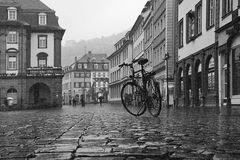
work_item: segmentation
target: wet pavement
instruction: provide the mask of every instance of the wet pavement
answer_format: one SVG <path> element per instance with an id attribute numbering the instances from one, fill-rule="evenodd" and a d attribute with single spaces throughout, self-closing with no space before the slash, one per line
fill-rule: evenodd
<path id="1" fill-rule="evenodd" d="M 221 160 L 228 159 L 235 160 L 240 159 L 240 107 L 231 109 L 207 108 L 172 108 L 168 109 L 164 108 L 158 118 L 153 118 L 147 113 L 140 117 L 134 117 L 127 113 L 121 105 L 113 105 L 105 104 L 101 107 L 97 105 L 90 104 L 84 108 L 80 106 L 73 107 L 68 105 L 61 108 L 43 110 L 0 112 L 0 159 L 60 159 L 93 160 L 124 160 L 141 159 L 148 160 L 171 159 L 175 160 L 188 159 L 208 159 Z"/>

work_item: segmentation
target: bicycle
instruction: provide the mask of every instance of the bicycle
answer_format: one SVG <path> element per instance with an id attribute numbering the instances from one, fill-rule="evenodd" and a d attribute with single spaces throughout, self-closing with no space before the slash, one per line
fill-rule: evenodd
<path id="1" fill-rule="evenodd" d="M 152 71 L 150 72 L 145 71 L 144 66 L 148 61 L 149 60 L 144 58 L 140 58 L 138 59 L 133 59 L 131 63 L 123 63 L 118 67 L 122 68 L 124 66 L 130 67 L 131 71 L 131 75 L 128 77 L 129 79 L 123 86 L 121 90 L 121 100 L 124 107 L 129 113 L 135 116 L 140 116 L 145 113 L 146 109 L 148 108 L 149 113 L 153 116 L 155 117 L 159 116 L 161 110 L 162 104 L 162 98 L 160 92 L 159 83 L 155 80 L 154 76 L 156 73 Z M 136 71 L 135 72 L 133 65 L 133 64 L 138 63 L 141 67 L 142 68 Z M 142 76 L 139 76 L 139 72 L 140 74 Z"/>

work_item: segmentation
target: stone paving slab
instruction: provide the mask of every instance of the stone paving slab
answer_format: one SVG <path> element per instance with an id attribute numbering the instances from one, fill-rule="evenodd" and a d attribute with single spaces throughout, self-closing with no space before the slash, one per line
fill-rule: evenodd
<path id="1" fill-rule="evenodd" d="M 71 144 L 55 144 L 51 145 L 46 145 L 43 147 L 36 150 L 35 151 L 36 154 L 41 153 L 56 153 L 67 152 L 71 152 L 76 149 L 76 146 L 75 146 Z"/>
<path id="2" fill-rule="evenodd" d="M 168 110 L 164 108 L 159 117 L 155 119 L 148 114 L 138 117 L 130 116 L 121 106 L 116 107 L 104 104 L 102 107 L 91 105 L 84 107 L 86 108 L 78 107 L 65 106 L 61 109 L 51 110 L 43 110 L 12 112 L 5 114 L 0 113 L 0 159 L 22 159 L 28 157 L 32 159 L 81 159 L 85 160 L 90 159 L 111 160 L 116 158 L 120 159 L 135 159 L 139 160 L 164 159 L 213 159 L 217 160 L 232 159 L 240 159 L 240 116 L 239 112 L 219 114 L 219 110 L 212 108 L 171 108 Z"/>
<path id="3" fill-rule="evenodd" d="M 71 152 L 68 152 L 64 153 L 43 153 L 34 155 L 37 157 L 33 158 L 29 158 L 29 160 L 66 160 L 71 159 L 72 152 L 71 154 Z"/>

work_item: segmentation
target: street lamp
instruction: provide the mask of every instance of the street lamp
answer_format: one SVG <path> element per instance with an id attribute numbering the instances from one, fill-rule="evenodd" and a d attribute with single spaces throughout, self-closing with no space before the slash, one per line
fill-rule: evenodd
<path id="1" fill-rule="evenodd" d="M 166 92 L 167 98 L 167 105 L 165 106 L 169 107 L 169 91 L 168 87 L 169 89 L 168 84 L 168 60 L 170 57 L 168 52 L 166 53 L 165 54 L 164 60 L 166 61 L 166 90 L 167 94 Z"/>

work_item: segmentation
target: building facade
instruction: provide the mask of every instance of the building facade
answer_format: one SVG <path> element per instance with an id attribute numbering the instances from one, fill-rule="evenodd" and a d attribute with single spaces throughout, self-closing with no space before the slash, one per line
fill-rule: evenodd
<path id="1" fill-rule="evenodd" d="M 178 61 L 175 74 L 176 76 L 176 104 L 179 106 L 216 106 L 218 103 L 218 49 L 217 36 L 215 32 L 218 27 L 218 21 L 216 17 L 218 17 L 218 6 L 217 8 L 218 1 L 212 0 L 208 0 L 204 1 L 200 0 L 180 0 L 177 7 L 178 13 L 177 12 L 178 22 L 178 35 L 177 39 L 178 49 Z"/>
<path id="2" fill-rule="evenodd" d="M 152 54 L 153 56 L 153 1 L 148 1 L 145 5 L 144 9 L 143 9 L 146 13 L 146 17 L 143 23 L 144 39 L 144 53 L 143 57 L 148 59 L 149 60 L 147 64 L 145 66 L 146 71 L 152 71 L 153 69 L 153 59 L 154 61 Z"/>
<path id="3" fill-rule="evenodd" d="M 108 96 L 109 74 L 109 61 L 105 58 L 107 58 L 107 54 L 97 54 L 93 53 L 89 52 L 79 59 L 75 58 L 75 62 L 69 66 L 65 67 L 64 70 L 63 84 L 62 82 L 63 91 L 62 94 L 64 101 L 65 104 L 71 104 L 73 97 L 79 104 L 80 100 L 80 97 L 83 96 L 85 100 L 86 103 L 98 102 L 98 98 L 101 94 L 104 98 L 103 101 L 108 101 Z"/>
<path id="4" fill-rule="evenodd" d="M 216 17 L 218 23 L 218 27 L 216 30 L 218 41 L 218 69 L 219 83 L 218 87 L 219 99 L 219 105 L 240 105 L 240 33 L 240 24 L 239 26 L 240 20 L 240 1 L 236 0 L 220 0 L 216 2 L 216 4 L 218 13 Z"/>
<path id="5" fill-rule="evenodd" d="M 110 77 L 109 86 L 109 101 L 114 102 L 119 102 L 121 101 L 121 97 L 120 92 L 121 94 L 121 89 L 123 85 L 126 81 L 127 80 L 130 73 L 130 68 L 125 66 L 121 68 L 117 67 L 121 64 L 125 62 L 126 63 L 131 63 L 132 59 L 132 41 L 129 36 L 129 31 L 124 37 L 115 44 L 115 50 L 108 58 L 110 62 L 110 68 L 109 73 Z"/>
<path id="6" fill-rule="evenodd" d="M 41 107 L 54 106 L 61 106 L 62 102 L 61 95 L 62 72 L 61 63 L 61 41 L 64 34 L 65 30 L 60 27 L 58 23 L 58 19 L 54 11 L 38 0 L 33 1 L 31 0 L 11 0 L 7 1 L 0 1 L 0 58 L 1 62 L 0 69 L 0 90 L 1 104 L 3 104 L 5 99 L 9 98 L 13 99 L 13 108 L 20 109 Z"/>
<path id="7" fill-rule="evenodd" d="M 176 1 L 174 0 L 154 0 L 152 1 L 153 9 L 153 18 L 152 22 L 153 26 L 152 33 L 153 31 L 153 70 L 157 73 L 155 77 L 159 83 L 160 87 L 161 93 L 166 104 L 172 105 L 173 103 L 174 79 L 175 54 L 174 49 L 174 40 L 175 32 L 174 28 L 176 27 L 175 13 L 175 9 Z"/>

